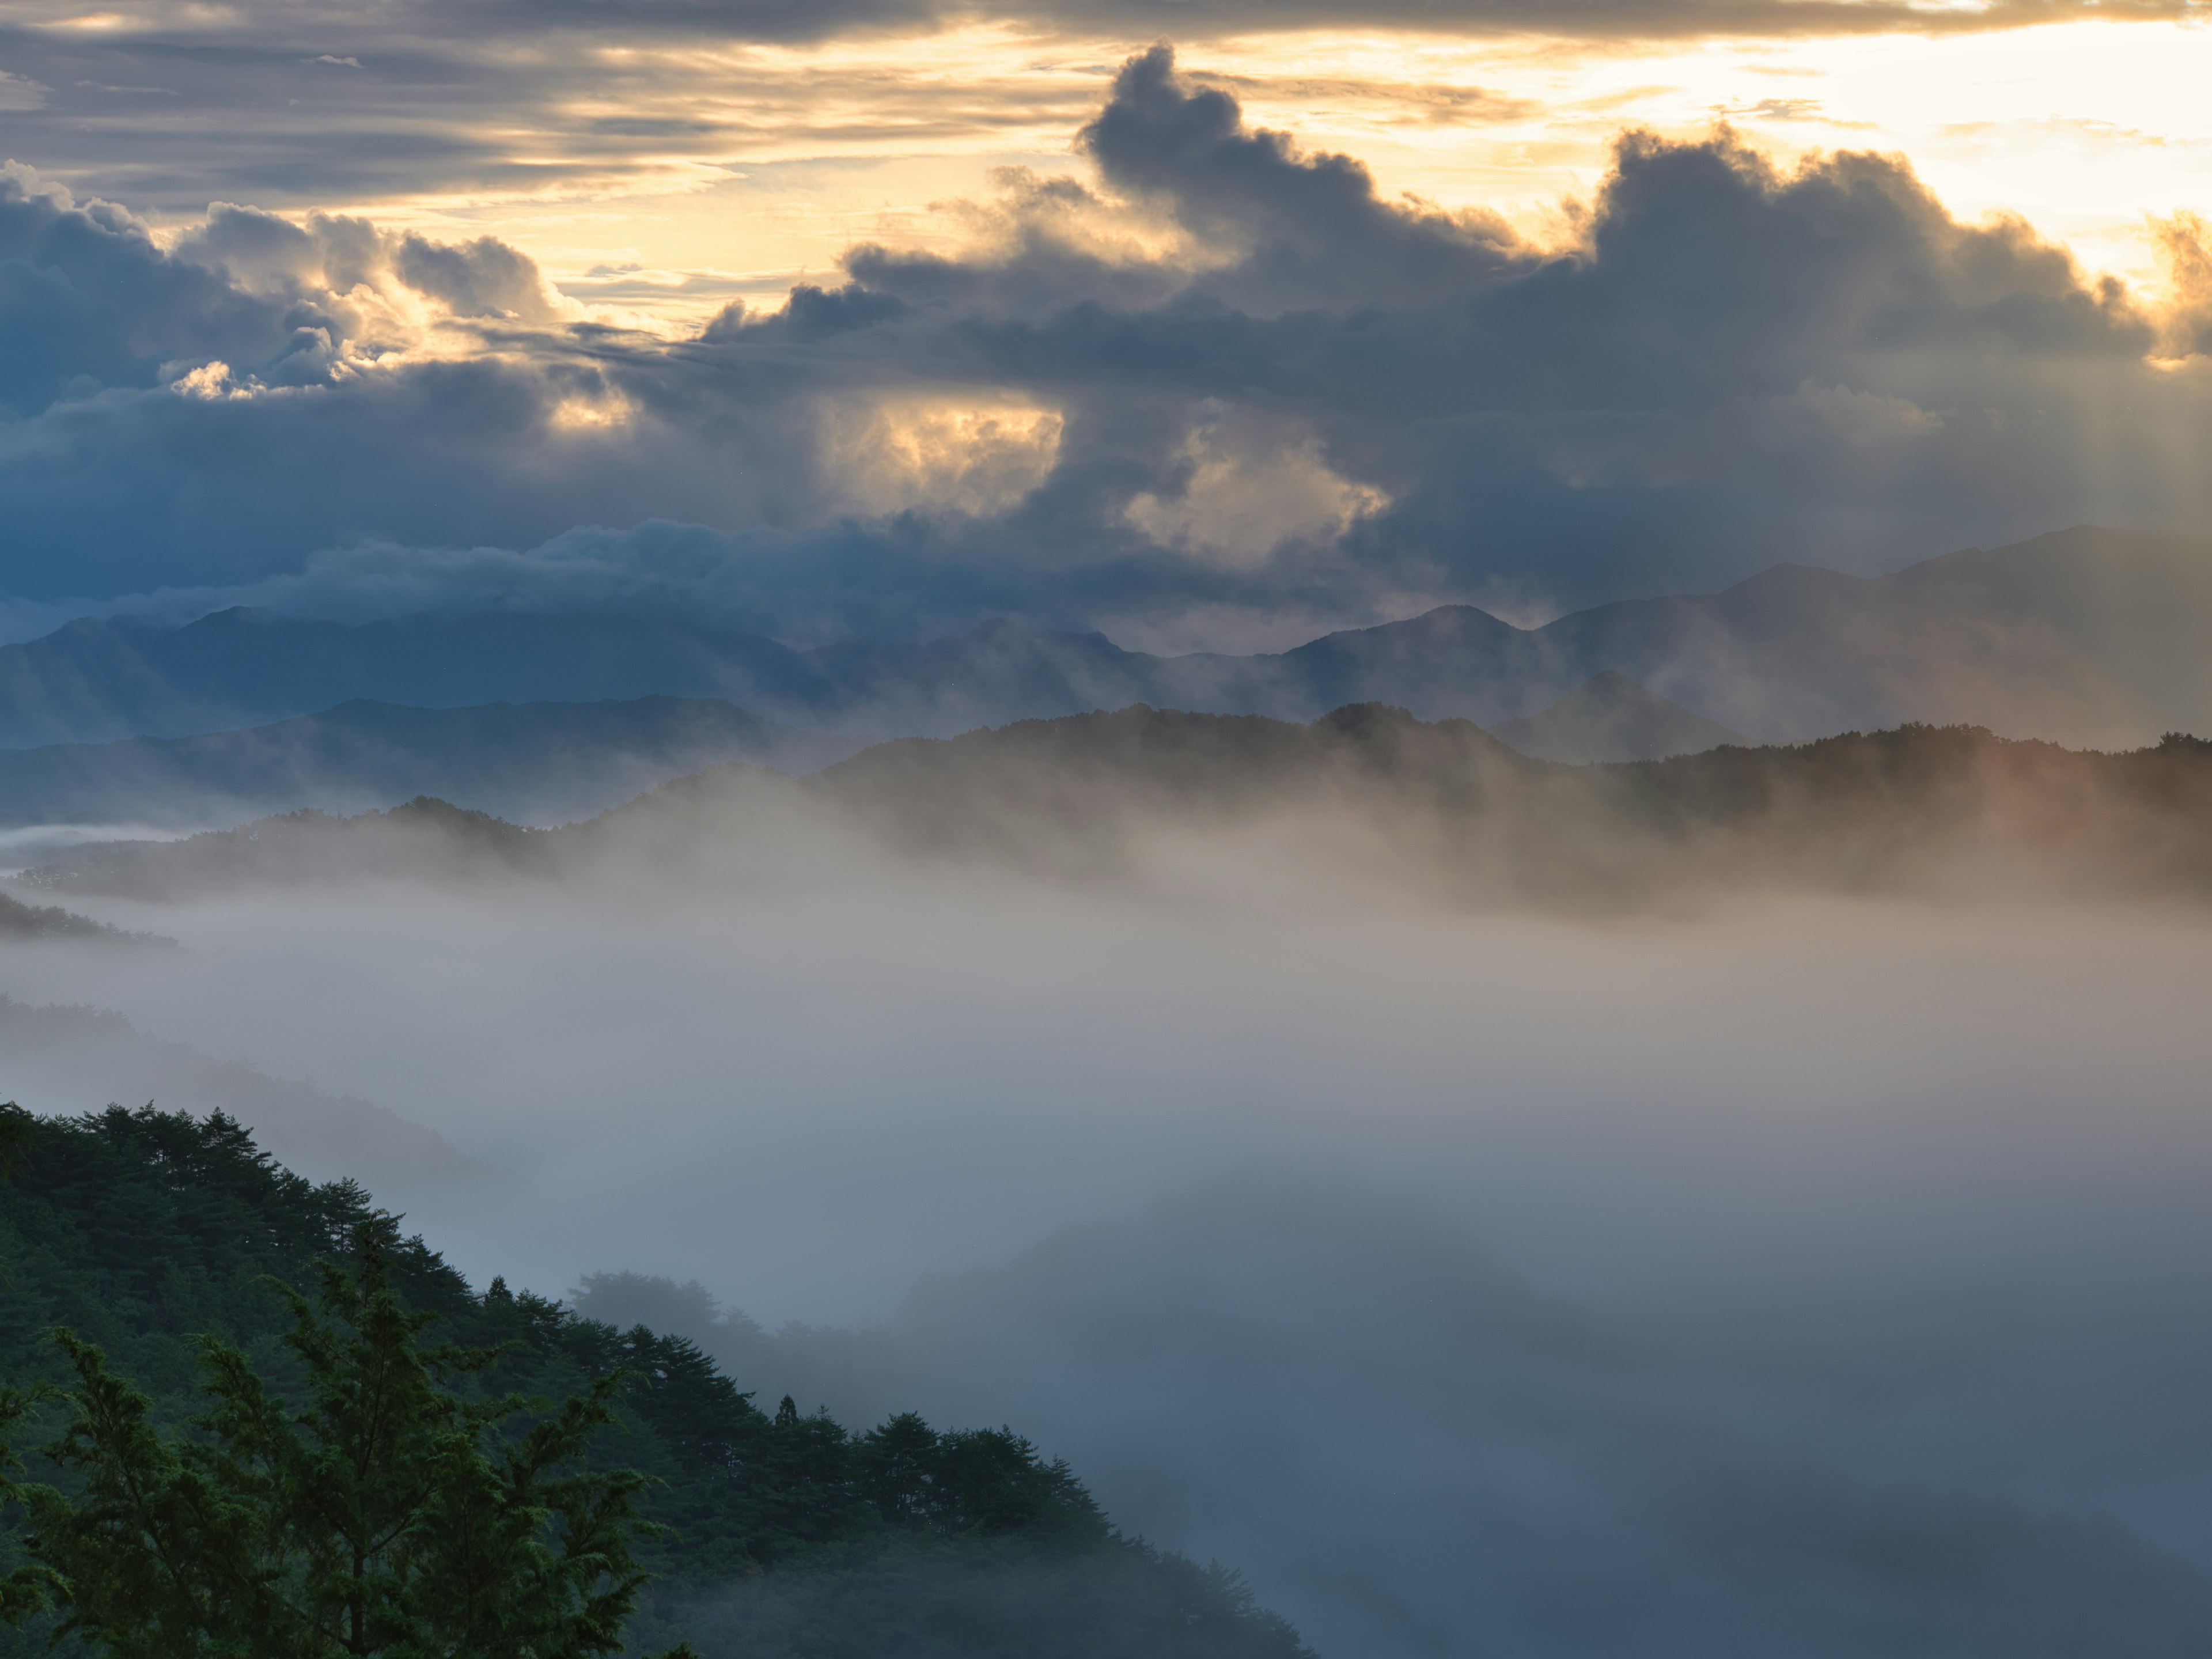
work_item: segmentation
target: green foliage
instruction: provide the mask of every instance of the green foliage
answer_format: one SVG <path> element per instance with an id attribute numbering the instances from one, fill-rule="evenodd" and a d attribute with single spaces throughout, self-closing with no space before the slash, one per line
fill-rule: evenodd
<path id="1" fill-rule="evenodd" d="M 43 1591 L 62 1605 L 62 1633 L 82 1633 L 114 1659 L 179 1659 L 211 1653 L 246 1659 L 338 1659 L 339 1656 L 520 1655 L 563 1659 L 616 1652 L 645 1575 L 630 1549 L 642 1476 L 585 1466 L 592 1436 L 611 1419 L 619 1373 L 541 1416 L 519 1395 L 471 1396 L 451 1385 L 482 1376 L 497 1358 L 489 1349 L 422 1346 L 420 1334 L 436 1316 L 404 1307 L 386 1270 L 393 1224 L 381 1216 L 359 1224 L 352 1271 L 325 1265 L 315 1300 L 287 1291 L 295 1322 L 286 1340 L 305 1375 L 303 1408 L 272 1395 L 242 1352 L 212 1339 L 204 1344 L 205 1411 L 181 1434 L 158 1430 L 149 1399 L 111 1370 L 100 1350 L 64 1332 L 57 1339 L 75 1372 L 68 1425 L 46 1452 L 73 1488 L 17 1483 L 11 1493 L 27 1510 L 29 1564 L 13 1580 L 18 1607 Z"/>
<path id="2" fill-rule="evenodd" d="M 285 1308 L 264 1282 L 314 1283 L 318 1260 L 344 1258 L 356 1228 L 375 1212 L 368 1194 L 349 1181 L 318 1186 L 277 1166 L 234 1121 L 113 1107 L 76 1120 L 40 1120 L 10 1105 L 0 1109 L 15 1170 L 0 1203 L 0 1376 L 64 1382 L 72 1370 L 45 1338 L 57 1326 L 75 1331 L 161 1402 L 165 1416 L 180 1417 L 189 1409 L 204 1333 L 247 1348 L 262 1364 L 282 1366 Z M 470 1303 L 465 1281 L 416 1240 L 394 1243 L 386 1269 L 412 1305 L 453 1316 Z"/>
<path id="3" fill-rule="evenodd" d="M 138 1109 L 53 1121 L 0 1108 L 0 1418 L 27 1431 L 68 1402 L 56 1440 L 7 1483 L 29 1522 L 29 1553 L 0 1593 L 0 1618 L 21 1620 L 44 1597 L 58 1607 L 63 1644 L 130 1658 L 321 1659 L 324 1655 L 580 1656 L 622 1651 L 688 1641 L 707 1659 L 787 1656 L 1164 1656 L 1165 1659 L 1302 1659 L 1304 1646 L 1231 1575 L 1121 1537 L 1070 1470 L 1007 1429 L 939 1431 L 909 1413 L 860 1436 L 787 1399 L 767 1414 L 691 1342 L 639 1327 L 623 1332 L 496 1280 L 481 1294 L 349 1182 L 316 1186 L 276 1166 L 235 1122 Z"/>
<path id="4" fill-rule="evenodd" d="M 915 1413 L 896 1416 L 862 1438 L 855 1462 L 860 1492 L 884 1523 L 951 1538 L 978 1534 L 1014 1535 L 1079 1547 L 1101 1543 L 1111 1532 L 1103 1516 L 1063 1461 L 1044 1463 L 1030 1442 L 1005 1429 L 936 1433 Z"/>

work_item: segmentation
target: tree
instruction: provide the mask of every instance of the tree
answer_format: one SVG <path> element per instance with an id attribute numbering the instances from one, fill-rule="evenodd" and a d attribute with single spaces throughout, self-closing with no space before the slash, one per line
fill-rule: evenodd
<path id="1" fill-rule="evenodd" d="M 320 1291 L 313 1300 L 280 1285 L 294 1315 L 286 1343 L 301 1370 L 299 1405 L 272 1394 L 241 1351 L 211 1339 L 203 1342 L 203 1389 L 211 1404 L 184 1435 L 165 1436 L 152 1424 L 149 1399 L 110 1370 L 100 1348 L 58 1333 L 73 1373 L 68 1425 L 46 1454 L 75 1476 L 73 1493 L 22 1480 L 11 1462 L 4 1489 L 27 1513 L 27 1563 L 0 1586 L 0 1613 L 18 1619 L 41 1604 L 114 1659 L 583 1659 L 622 1650 L 622 1631 L 646 1577 L 630 1547 L 650 1528 L 635 1509 L 642 1475 L 590 1468 L 586 1456 L 595 1432 L 610 1421 L 623 1378 L 610 1375 L 549 1413 L 523 1397 L 467 1388 L 493 1367 L 498 1350 L 422 1344 L 434 1315 L 408 1309 L 389 1279 L 398 1224 L 380 1214 L 353 1229 L 353 1269 L 319 1263 Z M 37 1397 L 13 1390 L 0 1397 L 0 1423 L 21 1423 Z"/>

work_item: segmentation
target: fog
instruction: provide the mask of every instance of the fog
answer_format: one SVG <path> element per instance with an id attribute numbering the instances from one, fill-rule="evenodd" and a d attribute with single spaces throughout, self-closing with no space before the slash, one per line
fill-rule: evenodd
<path id="1" fill-rule="evenodd" d="M 179 939 L 183 951 L 39 945 L 0 952 L 0 991 L 22 1005 L 94 1005 L 127 1016 L 134 1034 L 17 1066 L 0 1086 L 40 1110 L 85 1110 L 190 1069 L 172 1043 L 319 1091 L 277 1111 L 268 1144 L 313 1176 L 358 1174 L 359 1130 L 318 1134 L 313 1118 L 382 1109 L 437 1132 L 454 1157 L 392 1158 L 371 1184 L 468 1273 L 560 1293 L 612 1271 L 696 1282 L 697 1290 L 597 1280 L 592 1311 L 678 1325 L 725 1357 L 741 1385 L 860 1420 L 908 1406 L 957 1424 L 1009 1423 L 1074 1462 L 1123 1526 L 1243 1567 L 1326 1655 L 2039 1651 L 2179 1652 L 2212 1625 L 2206 1485 L 2211 1073 L 2212 919 L 2187 907 L 1792 896 L 1604 922 L 1438 905 L 1418 882 L 1280 838 L 1192 835 L 1117 878 L 1050 879 L 984 862 L 907 860 L 817 824 L 798 851 L 717 859 L 712 880 L 665 860 L 568 878 L 321 882 L 155 903 L 71 897 L 72 908 Z"/>

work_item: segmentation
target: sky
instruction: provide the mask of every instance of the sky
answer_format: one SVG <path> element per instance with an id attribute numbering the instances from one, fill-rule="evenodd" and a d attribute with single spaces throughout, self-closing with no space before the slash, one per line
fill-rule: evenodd
<path id="1" fill-rule="evenodd" d="M 1523 623 L 1613 598 L 1717 588 L 1784 559 L 1870 572 L 2083 522 L 2191 531 L 2203 520 L 2212 257 L 2203 225 L 2212 39 L 2197 5 L 1738 3 L 1105 4 L 762 3 L 153 3 L 112 10 L 27 0 L 0 27 L 0 640 L 106 612 L 167 621 L 236 602 L 341 617 L 493 605 L 665 608 L 793 641 L 945 631 L 1000 615 L 1156 650 L 1267 648 L 1456 599 Z"/>

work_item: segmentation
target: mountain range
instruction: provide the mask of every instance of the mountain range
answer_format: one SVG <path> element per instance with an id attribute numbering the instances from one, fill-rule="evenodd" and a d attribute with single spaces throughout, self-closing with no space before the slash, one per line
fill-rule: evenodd
<path id="1" fill-rule="evenodd" d="M 1285 860 L 1300 881 L 1402 884 L 1429 902 L 1590 910 L 1647 908 L 1709 894 L 1777 890 L 2203 900 L 2212 894 L 2212 742 L 2175 735 L 2154 747 L 2109 755 L 1996 736 L 1979 728 L 1916 726 L 1789 746 L 1729 747 L 1656 762 L 1575 766 L 1531 759 L 1466 720 L 1419 721 L 1400 708 L 1350 705 L 1310 724 L 1133 708 L 975 731 L 954 738 L 889 740 L 803 779 L 743 764 L 709 768 L 582 823 L 533 831 L 429 799 L 347 818 L 301 812 L 173 842 L 94 846 L 15 878 L 20 892 L 156 901 L 286 884 L 388 878 L 453 883 L 648 875 L 673 885 L 768 883 L 827 861 L 842 871 L 886 855 L 1091 883 L 1166 869 L 1209 836 L 1229 836 L 1248 865 Z"/>
<path id="2" fill-rule="evenodd" d="M 729 700 L 764 720 L 845 732 L 922 736 L 1133 704 L 1308 721 L 1345 704 L 1376 702 L 1487 726 L 1534 715 L 1598 674 L 1618 673 L 1703 719 L 1758 741 L 1794 741 L 1910 721 L 1978 724 L 1997 732 L 2097 747 L 2142 744 L 2171 729 L 2212 730 L 2212 553 L 2202 542 L 2083 526 L 1996 550 L 1964 550 L 1871 579 L 1784 562 L 1717 594 L 1624 599 L 1523 629 L 1471 605 L 1444 605 L 1403 621 L 1331 634 L 1277 654 L 1157 656 L 1123 649 L 1101 634 L 1041 631 L 1001 619 L 933 641 L 853 641 L 810 649 L 688 623 L 616 616 L 425 615 L 350 626 L 230 609 L 173 628 L 89 619 L 0 651 L 0 748 L 206 733 L 310 714 L 356 699 L 439 708 L 509 702 L 587 702 L 659 696 Z"/>
<path id="3" fill-rule="evenodd" d="M 526 824 L 556 823 L 591 816 L 683 775 L 737 760 L 800 774 L 849 756 L 867 740 L 808 732 L 763 720 L 720 700 L 654 696 L 586 703 L 506 703 L 432 710 L 361 701 L 263 726 L 182 738 L 138 738 L 0 751 L 0 825 L 113 825 L 167 830 L 226 827 L 260 816 L 309 807 L 349 814 L 427 794 Z"/>

